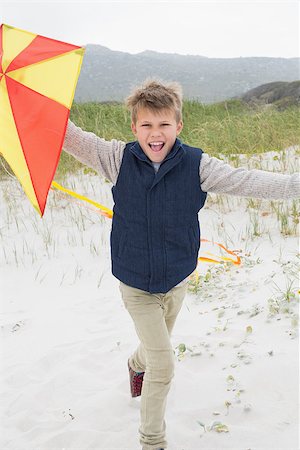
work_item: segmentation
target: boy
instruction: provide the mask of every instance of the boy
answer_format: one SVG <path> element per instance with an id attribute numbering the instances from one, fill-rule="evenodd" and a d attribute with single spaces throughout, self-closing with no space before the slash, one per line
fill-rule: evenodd
<path id="1" fill-rule="evenodd" d="M 115 140 L 108 142 L 91 133 L 85 132 L 69 121 L 63 149 L 96 170 L 113 183 L 112 191 L 115 204 L 111 235 L 112 272 L 120 281 L 120 289 L 125 306 L 133 320 L 141 344 L 128 361 L 132 397 L 141 395 L 141 408 L 140 441 L 143 450 L 164 450 L 167 446 L 164 417 L 167 397 L 174 372 L 174 357 L 170 337 L 176 318 L 180 310 L 187 288 L 187 277 L 196 269 L 200 239 L 198 213 L 205 203 L 207 192 L 217 192 L 250 197 L 279 199 L 299 196 L 299 174 L 289 176 L 256 170 L 234 169 L 220 160 L 204 154 L 201 149 L 191 147 L 182 143 L 178 138 L 183 126 L 182 117 L 182 96 L 180 84 L 150 80 L 134 90 L 126 102 L 132 117 L 131 129 L 137 140 L 128 144 Z"/>

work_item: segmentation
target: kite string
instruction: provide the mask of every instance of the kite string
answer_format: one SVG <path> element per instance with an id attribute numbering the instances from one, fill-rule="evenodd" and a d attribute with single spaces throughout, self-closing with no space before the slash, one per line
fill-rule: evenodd
<path id="1" fill-rule="evenodd" d="M 83 200 L 91 204 L 96 207 L 98 212 L 104 216 L 111 219 L 113 215 L 113 211 L 106 207 L 84 196 L 63 187 L 57 183 L 53 181 L 51 187 L 53 189 L 57 189 L 64 193 L 69 195 L 77 200 Z M 222 256 L 218 257 L 225 262 L 227 261 L 231 262 L 235 265 L 240 265 L 241 261 L 240 257 L 233 251 L 228 250 L 225 246 L 219 243 L 210 241 L 206 239 L 202 239 L 199 241 L 203 242 L 212 243 L 218 246 L 222 249 L 228 254 L 233 256 L 237 259 L 234 260 L 233 258 Z M 219 263 L 220 261 L 215 259 L 204 257 L 206 256 L 200 256 L 198 259 L 199 261 L 215 263 Z"/>
<path id="2" fill-rule="evenodd" d="M 71 196 L 77 200 L 83 200 L 93 205 L 97 209 L 87 208 L 95 212 L 98 212 L 107 218 L 112 218 L 113 214 L 113 211 L 106 207 L 96 202 L 91 200 L 84 196 L 76 193 L 59 185 L 57 182 L 53 181 L 51 185 L 51 189 L 54 190 L 56 189 L 60 191 Z M 226 247 L 219 243 L 215 242 L 213 243 L 217 245 L 229 254 L 236 258 L 235 262 L 232 258 L 221 257 L 221 260 L 225 261 L 229 261 L 236 265 L 240 265 L 241 261 L 240 257 L 233 251 L 228 250 Z M 10 173 L 6 168 L 3 163 L 2 158 L 0 158 L 1 164 L 4 170 L 10 178 L 16 180 L 16 176 Z M 220 262 L 213 259 L 202 256 L 197 259 L 199 260 L 215 263 Z M 212 242 L 206 239 L 201 239 L 202 242 Z"/>
<path id="3" fill-rule="evenodd" d="M 63 187 L 56 182 L 54 180 L 51 185 L 51 189 L 55 188 L 77 199 L 86 201 L 94 206 L 98 209 L 99 209 L 101 214 L 105 216 L 105 217 L 112 218 L 113 214 L 113 211 L 106 207 L 86 197 Z"/>

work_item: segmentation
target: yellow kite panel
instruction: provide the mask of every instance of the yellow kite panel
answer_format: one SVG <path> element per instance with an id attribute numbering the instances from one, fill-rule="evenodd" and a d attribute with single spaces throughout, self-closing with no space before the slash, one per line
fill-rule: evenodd
<path id="1" fill-rule="evenodd" d="M 71 108 L 75 92 L 77 79 L 78 78 L 81 66 L 81 60 L 85 49 L 80 48 L 64 54 L 45 60 L 39 62 L 7 73 L 6 75 L 33 90 L 58 102 L 69 109 Z M 74 71 L 74 67 L 78 67 L 78 71 Z"/>
<path id="2" fill-rule="evenodd" d="M 4 72 L 15 57 L 22 51 L 35 39 L 37 35 L 32 33 L 23 31 L 7 25 L 3 25 L 3 40 L 2 44 L 3 48 L 3 54 L 2 67 Z"/>

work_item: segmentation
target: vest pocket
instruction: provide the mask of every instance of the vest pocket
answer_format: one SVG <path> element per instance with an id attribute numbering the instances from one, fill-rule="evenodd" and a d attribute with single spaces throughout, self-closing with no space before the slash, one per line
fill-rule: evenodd
<path id="1" fill-rule="evenodd" d="M 149 276 L 149 258 L 148 253 L 146 249 L 139 248 L 133 245 L 134 240 L 132 239 L 131 230 L 127 230 L 121 233 L 119 242 L 117 255 L 116 259 L 120 267 L 122 267 L 127 274 L 130 273 L 132 277 L 141 276 L 145 277 Z"/>
<path id="2" fill-rule="evenodd" d="M 124 251 L 126 246 L 128 230 L 127 229 L 123 229 L 120 236 L 118 249 L 117 256 L 120 257 L 124 254 Z"/>

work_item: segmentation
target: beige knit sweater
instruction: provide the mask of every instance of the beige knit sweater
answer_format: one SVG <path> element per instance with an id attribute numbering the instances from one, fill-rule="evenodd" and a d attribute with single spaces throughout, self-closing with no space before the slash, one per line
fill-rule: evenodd
<path id="1" fill-rule="evenodd" d="M 291 175 L 276 173 L 253 169 L 249 170 L 242 168 L 233 168 L 228 164 L 216 158 L 203 153 L 201 160 L 199 172 L 200 172 L 201 187 L 204 192 L 224 193 L 233 195 L 260 198 L 279 199 L 300 198 L 300 174 L 298 173 Z M 63 147 L 65 151 L 72 155 L 81 162 L 95 170 L 114 184 L 116 183 L 118 176 L 126 143 L 122 141 L 116 140 L 107 141 L 99 137 L 93 133 L 84 131 L 69 120 Z"/>

